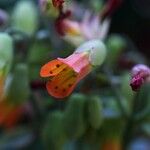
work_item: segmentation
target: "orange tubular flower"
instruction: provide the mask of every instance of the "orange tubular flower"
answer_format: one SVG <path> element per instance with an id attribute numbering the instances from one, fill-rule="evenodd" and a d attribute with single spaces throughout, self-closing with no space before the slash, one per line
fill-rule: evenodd
<path id="1" fill-rule="evenodd" d="M 49 93 L 51 95 L 57 98 L 63 98 L 69 95 L 73 90 L 76 84 L 83 78 L 91 71 L 91 65 L 89 61 L 89 58 L 88 53 L 74 53 L 68 57 L 64 59 L 60 58 L 58 58 L 49 62 L 42 67 L 40 74 L 43 77 L 53 77 L 52 80 L 48 81 L 46 86 Z"/>
<path id="2" fill-rule="evenodd" d="M 3 102 L 0 102 L 0 125 L 6 127 L 6 128 L 10 128 L 14 126 L 20 118 L 22 114 L 22 107 L 20 106 L 14 106 L 10 104 L 5 101 L 1 101 Z"/>
<path id="3" fill-rule="evenodd" d="M 48 91 L 49 94 L 57 98 L 63 98 L 67 96 L 71 93 L 78 82 L 82 79 L 88 74 L 89 74 L 92 69 L 92 66 L 101 65 L 103 62 L 106 54 L 106 50 L 104 45 L 101 41 L 97 40 L 93 40 L 85 43 L 78 47 L 74 53 L 68 57 L 64 59 L 62 58 L 58 58 L 49 62 L 42 67 L 40 73 L 41 77 L 52 77 L 52 79 L 51 80 L 47 82 L 46 87 Z"/>

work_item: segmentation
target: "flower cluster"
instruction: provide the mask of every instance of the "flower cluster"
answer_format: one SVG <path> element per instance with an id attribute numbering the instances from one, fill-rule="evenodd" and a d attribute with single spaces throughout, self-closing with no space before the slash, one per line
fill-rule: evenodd
<path id="1" fill-rule="evenodd" d="M 77 47 L 78 47 L 73 54 L 68 57 L 64 59 L 62 58 L 58 58 L 47 63 L 41 69 L 40 75 L 43 77 L 49 77 L 52 79 L 48 81 L 46 86 L 49 94 L 57 98 L 63 98 L 67 96 L 71 93 L 78 82 L 91 72 L 93 66 L 97 66 L 102 64 L 105 58 L 106 54 L 106 50 L 105 46 L 101 40 L 104 40 L 108 32 L 110 21 L 109 17 L 120 4 L 122 0 L 109 0 L 104 6 L 102 10 L 98 13 L 94 14 L 90 11 L 86 10 L 80 20 L 71 19 L 72 13 L 69 9 L 65 10 L 64 8 L 65 0 L 52 0 L 52 5 L 57 9 L 59 13 L 55 20 L 55 26 L 56 30 L 63 38 L 65 40 Z"/>

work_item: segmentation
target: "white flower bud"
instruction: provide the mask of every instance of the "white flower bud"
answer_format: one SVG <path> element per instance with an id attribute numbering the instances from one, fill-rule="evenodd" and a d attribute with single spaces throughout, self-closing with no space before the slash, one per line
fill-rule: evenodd
<path id="1" fill-rule="evenodd" d="M 38 27 L 38 14 L 37 9 L 35 5 L 32 1 L 26 0 L 27 1 L 23 0 L 24 1 L 18 1 L 18 3 L 16 5 L 12 14 L 12 25 L 14 28 L 26 33 L 26 34 L 31 35 L 33 35 L 37 29 Z"/>
<path id="2" fill-rule="evenodd" d="M 0 33 L 0 76 L 2 75 L 6 76 L 9 71 L 12 61 L 13 57 L 13 41 L 12 39 L 8 34 L 4 33 Z"/>
<path id="3" fill-rule="evenodd" d="M 84 43 L 75 50 L 75 53 L 89 52 L 89 59 L 91 63 L 93 66 L 97 66 L 101 65 L 104 61 L 106 57 L 106 48 L 103 42 L 99 40 L 91 40 L 89 41 Z"/>

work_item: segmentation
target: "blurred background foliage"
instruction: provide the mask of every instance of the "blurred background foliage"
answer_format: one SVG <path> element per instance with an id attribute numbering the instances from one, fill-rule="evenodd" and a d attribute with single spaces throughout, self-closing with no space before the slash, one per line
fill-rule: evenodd
<path id="1" fill-rule="evenodd" d="M 45 81 L 39 75 L 41 66 L 47 62 L 57 57 L 64 57 L 69 55 L 76 48 L 60 37 L 56 32 L 54 28 L 54 21 L 55 15 L 49 17 L 42 14 L 40 8 L 38 0 L 0 0 L 0 93 L 0 150 L 32 149 L 39 150 L 124 150 L 149 150 L 150 146 L 150 96 L 149 92 L 150 86 L 149 84 L 144 85 L 140 91 L 136 93 L 132 91 L 129 85 L 130 77 L 130 70 L 133 65 L 139 63 L 144 63 L 149 65 L 150 47 L 150 4 L 149 0 L 139 1 L 141 0 L 124 0 L 122 4 L 111 18 L 111 23 L 109 32 L 105 42 L 108 52 L 106 60 L 104 64 L 101 68 L 96 68 L 87 78 L 83 80 L 75 90 L 72 95 L 61 101 L 49 96 L 45 87 Z M 95 12 L 99 11 L 106 1 L 100 0 L 76 0 L 80 5 Z M 73 0 L 67 0 L 68 3 Z"/>

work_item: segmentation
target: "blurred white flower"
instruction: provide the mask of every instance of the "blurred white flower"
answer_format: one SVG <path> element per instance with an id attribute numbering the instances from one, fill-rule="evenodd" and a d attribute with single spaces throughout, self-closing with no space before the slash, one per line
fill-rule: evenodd
<path id="1" fill-rule="evenodd" d="M 100 16 L 96 14 L 97 15 L 91 15 L 93 14 L 88 11 L 86 11 L 81 21 L 75 21 L 67 19 L 63 20 L 64 35 L 66 36 L 62 37 L 67 41 L 71 43 L 76 46 L 80 45 L 81 44 L 86 41 L 94 39 L 104 40 L 106 38 L 109 28 L 110 23 L 110 19 L 107 18 L 103 20 L 101 20 Z"/>

